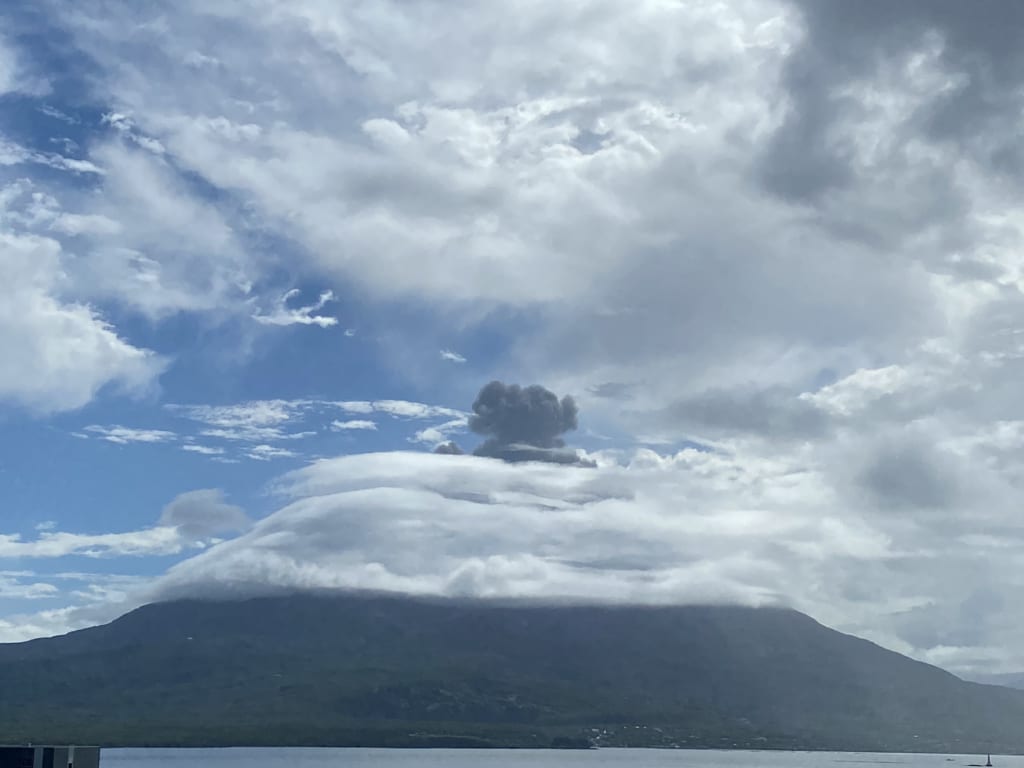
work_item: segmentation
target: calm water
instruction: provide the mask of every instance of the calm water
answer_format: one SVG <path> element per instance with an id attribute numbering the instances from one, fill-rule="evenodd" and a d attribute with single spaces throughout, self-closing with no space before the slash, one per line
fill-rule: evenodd
<path id="1" fill-rule="evenodd" d="M 594 751 L 412 750 L 346 749 L 264 749 L 152 750 L 105 750 L 102 759 L 103 768 L 267 768 L 344 766 L 354 768 L 523 768 L 560 768 L 564 766 L 586 768 L 761 768 L 866 768 L 871 765 L 891 766 L 895 765 L 913 768 L 963 768 L 966 764 L 980 762 L 976 756 L 914 755 L 899 754 L 712 751 L 607 749 Z M 992 760 L 996 768 L 1024 768 L 1024 757 L 997 757 Z"/>

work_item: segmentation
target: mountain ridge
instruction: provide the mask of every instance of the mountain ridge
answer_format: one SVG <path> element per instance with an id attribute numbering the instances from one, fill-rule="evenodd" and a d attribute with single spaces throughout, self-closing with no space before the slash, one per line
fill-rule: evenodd
<path id="1" fill-rule="evenodd" d="M 544 747 L 556 739 L 587 738 L 610 746 L 721 746 L 985 752 L 1024 752 L 1024 692 L 966 682 L 947 672 L 829 628 L 792 609 L 725 606 L 570 605 L 411 598 L 357 593 L 320 593 L 234 600 L 181 600 L 144 606 L 108 624 L 58 637 L 0 646 L 0 690 L 19 692 L 0 698 L 0 741 L 63 739 L 117 745 L 258 745 L 419 746 L 433 743 Z"/>

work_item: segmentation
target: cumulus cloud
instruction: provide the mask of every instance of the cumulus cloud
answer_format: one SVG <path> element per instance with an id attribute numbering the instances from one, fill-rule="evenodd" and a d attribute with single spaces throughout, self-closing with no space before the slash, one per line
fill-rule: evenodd
<path id="1" fill-rule="evenodd" d="M 240 507 L 227 503 L 223 491 L 216 489 L 206 489 L 183 493 L 177 497 L 164 508 L 159 519 L 159 525 L 174 528 L 186 539 L 201 540 L 228 533 L 237 533 L 249 527 L 251 521 Z"/>
<path id="2" fill-rule="evenodd" d="M 113 387 L 130 394 L 142 394 L 151 387 L 164 368 L 164 362 L 151 351 L 132 346 L 90 305 L 62 300 L 63 252 L 59 243 L 53 239 L 8 231 L 0 232 L 0 279 L 5 287 L 5 300 L 0 308 L 0 356 L 5 362 L 0 369 L 0 400 L 44 412 L 73 410 L 85 405 L 104 387 Z M 0 224 L 5 212 L 0 209 Z"/>
<path id="3" fill-rule="evenodd" d="M 46 581 L 32 579 L 32 574 L 12 573 L 14 574 L 0 574 L 0 598 L 27 600 L 49 599 L 58 595 L 60 591 L 56 586 Z"/>
<path id="4" fill-rule="evenodd" d="M 454 351 L 445 349 L 440 351 L 440 359 L 447 361 L 461 364 L 467 362 L 467 359 L 462 355 Z"/>
<path id="5" fill-rule="evenodd" d="M 554 393 L 538 385 L 523 387 L 515 384 L 509 385 L 499 381 L 492 381 L 481 389 L 473 404 L 468 426 L 474 432 L 488 438 L 473 452 L 479 456 L 498 458 L 508 461 L 540 461 L 569 464 L 577 463 L 579 459 L 575 451 L 567 450 L 562 435 L 577 428 L 577 407 L 572 397 L 567 395 L 560 400 Z"/>

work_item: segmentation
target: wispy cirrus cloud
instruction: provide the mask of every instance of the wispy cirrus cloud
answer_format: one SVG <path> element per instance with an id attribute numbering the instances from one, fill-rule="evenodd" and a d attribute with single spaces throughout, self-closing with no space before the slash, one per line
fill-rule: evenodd
<path id="1" fill-rule="evenodd" d="M 85 534 L 56 531 L 44 531 L 35 539 L 26 540 L 17 534 L 0 534 L 0 558 L 11 559 L 61 558 L 76 555 L 92 558 L 165 555 L 177 554 L 183 551 L 187 545 L 174 528 L 159 527 L 121 533 Z"/>
<path id="2" fill-rule="evenodd" d="M 53 169 L 75 173 L 103 174 L 103 170 L 90 161 L 66 156 L 55 153 L 47 153 L 31 150 L 17 144 L 5 140 L 0 135 L 0 166 L 12 166 L 30 163 L 47 166 Z"/>
<path id="3" fill-rule="evenodd" d="M 17 46 L 11 38 L 4 34 L 0 34 L 0 95 L 11 93 L 29 96 L 43 97 L 51 93 L 52 87 L 47 77 L 38 71 L 34 62 L 28 52 Z"/>
<path id="4" fill-rule="evenodd" d="M 373 430 L 377 424 L 371 419 L 337 419 L 337 413 L 363 416 L 378 414 L 401 420 L 415 420 L 464 418 L 464 413 L 456 409 L 405 400 L 338 401 L 299 399 L 295 400 L 266 400 L 219 406 L 205 405 L 170 405 L 166 407 L 172 414 L 203 425 L 199 432 L 202 436 L 227 440 L 258 443 L 269 443 L 285 440 L 300 440 L 322 429 L 341 430 Z"/>
<path id="5" fill-rule="evenodd" d="M 377 423 L 371 420 L 336 420 L 331 423 L 331 429 L 335 431 L 373 431 L 377 430 Z"/>
<path id="6" fill-rule="evenodd" d="M 191 443 L 180 446 L 183 451 L 194 453 L 207 456 L 221 456 L 225 453 L 225 449 L 218 447 Z"/>
<path id="7" fill-rule="evenodd" d="M 294 451 L 276 446 L 265 444 L 261 444 L 250 447 L 246 453 L 248 458 L 260 461 L 269 461 L 274 459 L 289 458 L 297 458 L 300 454 Z"/>
<path id="8" fill-rule="evenodd" d="M 215 489 L 202 489 L 181 494 L 165 506 L 156 524 L 142 529 L 122 532 L 86 533 L 55 530 L 52 526 L 37 528 L 37 537 L 27 539 L 19 534 L 0 534 L 0 560 L 45 559 L 57 560 L 73 556 L 92 558 L 144 557 L 175 555 L 194 548 L 202 548 L 217 534 L 244 530 L 250 522 L 242 509 L 227 502 L 222 491 Z"/>
<path id="9" fill-rule="evenodd" d="M 267 314 L 255 313 L 253 317 L 259 324 L 278 326 L 305 325 L 315 325 L 325 329 L 338 325 L 338 318 L 329 316 L 314 314 L 321 310 L 329 303 L 336 300 L 333 291 L 324 291 L 315 303 L 305 306 L 292 307 L 288 304 L 302 293 L 297 288 L 287 292 L 279 301 L 276 307 Z"/>
<path id="10" fill-rule="evenodd" d="M 175 441 L 178 437 L 176 433 L 166 430 L 144 429 L 137 429 L 125 427 L 118 425 L 109 426 L 92 425 L 84 427 L 84 432 L 88 433 L 108 442 L 124 445 L 132 443 L 165 443 Z"/>
<path id="11" fill-rule="evenodd" d="M 256 442 L 286 439 L 302 436 L 302 432 L 290 432 L 286 426 L 302 419 L 305 412 L 312 405 L 312 401 L 262 400 L 228 405 L 169 405 L 165 408 L 172 414 L 203 425 L 202 435 L 223 439 Z"/>

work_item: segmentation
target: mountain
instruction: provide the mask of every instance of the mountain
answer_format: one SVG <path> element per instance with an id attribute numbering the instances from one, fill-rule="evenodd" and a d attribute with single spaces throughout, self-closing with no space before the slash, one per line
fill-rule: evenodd
<path id="1" fill-rule="evenodd" d="M 109 745 L 323 744 L 328 745 L 546 745 L 587 737 L 605 745 L 710 746 L 992 752 L 1024 751 L 1024 692 L 965 682 L 943 671 L 832 630 L 791 610 L 726 607 L 610 607 L 443 601 L 351 594 L 299 595 L 232 602 L 186 601 L 148 605 L 108 625 L 53 638 L 0 647 L 0 742 L 97 742 Z"/>
<path id="2" fill-rule="evenodd" d="M 1007 673 L 999 674 L 981 675 L 971 678 L 975 682 L 991 685 L 995 685 L 1018 689 L 1024 689 L 1024 673 L 1018 672 L 1016 673 Z"/>

